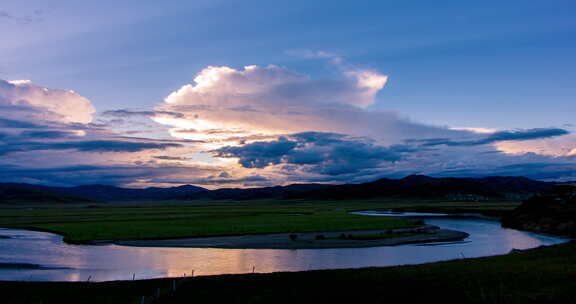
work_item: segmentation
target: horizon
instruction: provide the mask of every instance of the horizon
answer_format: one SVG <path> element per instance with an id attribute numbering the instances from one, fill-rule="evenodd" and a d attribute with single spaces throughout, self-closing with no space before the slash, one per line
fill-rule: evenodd
<path id="1" fill-rule="evenodd" d="M 68 188 L 92 186 L 98 186 L 111 187 L 134 190 L 143 190 L 151 188 L 156 188 L 165 189 L 183 187 L 189 186 L 204 189 L 210 191 L 226 189 L 253 189 L 277 187 L 284 187 L 298 185 L 324 185 L 328 186 L 351 185 L 370 183 L 382 180 L 403 180 L 412 177 L 422 177 L 436 179 L 478 179 L 501 178 L 508 178 L 527 179 L 533 181 L 547 183 L 569 184 L 576 183 L 576 180 L 563 181 L 557 182 L 531 179 L 524 176 L 491 176 L 469 177 L 452 177 L 448 176 L 444 177 L 437 177 L 425 175 L 413 174 L 397 178 L 393 178 L 383 177 L 368 181 L 357 183 L 296 183 L 280 185 L 244 187 L 230 187 L 208 188 L 202 187 L 197 185 L 189 184 L 176 185 L 164 187 L 153 186 L 143 187 L 124 187 L 111 184 L 85 184 L 70 186 L 53 186 L 45 184 L 19 183 L 14 183 L 17 184 L 48 187 L 60 188 Z M 0 184 L 10 184 L 14 182 L 0 182 Z"/>
<path id="2" fill-rule="evenodd" d="M 0 34 L 5 36 L 0 55 L 0 181 L 71 187 L 79 185 L 103 184 L 128 188 L 169 187 L 188 184 L 210 189 L 227 188 L 249 188 L 308 183 L 344 184 L 415 175 L 452 177 L 521 176 L 540 181 L 576 181 L 575 88 L 569 81 L 576 78 L 576 42 L 570 39 L 576 32 L 576 19 L 572 17 L 576 3 L 561 0 L 539 3 L 485 1 L 481 3 L 431 3 L 423 0 L 409 4 L 375 0 L 366 4 L 298 1 L 285 4 L 251 1 L 239 4 L 231 1 L 175 1 L 168 4 L 136 1 L 83 3 L 65 0 L 57 3 L 8 1 L 0 5 Z"/>

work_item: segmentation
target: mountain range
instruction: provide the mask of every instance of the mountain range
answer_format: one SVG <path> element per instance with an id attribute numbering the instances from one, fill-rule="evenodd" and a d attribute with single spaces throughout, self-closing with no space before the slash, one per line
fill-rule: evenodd
<path id="1" fill-rule="evenodd" d="M 280 199 L 329 199 L 333 200 L 350 199 L 393 198 L 444 199 L 459 201 L 473 201 L 493 199 L 502 199 L 519 200 L 528 198 L 537 193 L 548 191 L 558 183 L 532 180 L 524 177 L 445 178 L 435 178 L 422 175 L 411 175 L 400 179 L 392 179 L 384 178 L 371 182 L 356 184 L 329 185 L 323 184 L 295 184 L 284 186 L 280 186 L 256 188 L 227 188 L 211 190 L 196 186 L 187 185 L 165 188 L 153 187 L 141 189 L 127 188 L 105 185 L 88 185 L 72 187 L 54 187 L 39 185 L 16 183 L 0 183 L 0 203 L 21 202 L 63 202 L 120 201 L 194 200 L 204 199 L 225 200 Z"/>

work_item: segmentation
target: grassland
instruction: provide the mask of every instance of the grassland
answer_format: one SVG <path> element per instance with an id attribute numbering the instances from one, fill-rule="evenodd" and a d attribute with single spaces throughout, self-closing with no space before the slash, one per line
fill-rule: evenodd
<path id="1" fill-rule="evenodd" d="M 0 212 L 0 227 L 29 228 L 56 232 L 64 235 L 68 242 L 81 242 L 95 240 L 151 239 L 272 233 L 345 230 L 382 229 L 412 227 L 416 225 L 412 222 L 402 219 L 351 215 L 346 212 L 354 208 L 367 207 L 374 204 L 356 204 L 352 207 L 344 207 L 340 204 L 308 203 L 304 202 L 294 203 L 262 202 L 239 203 L 235 202 L 213 202 L 209 203 L 156 203 L 133 205 L 97 205 L 60 208 L 5 209 Z"/>
<path id="2" fill-rule="evenodd" d="M 576 242 L 561 245 L 534 249 L 502 256 L 472 259 L 465 259 L 412 266 L 408 266 L 263 274 L 228 275 L 175 279 L 165 279 L 98 283 L 32 282 L 0 282 L 0 292 L 4 303 L 141 303 L 143 295 L 146 303 L 346 303 L 426 303 L 438 301 L 444 304 L 461 303 L 576 303 Z M 162 297 L 154 299 L 159 290 Z M 172 292 L 173 281 L 177 289 Z"/>
<path id="3" fill-rule="evenodd" d="M 24 228 L 50 231 L 65 235 L 65 241 L 73 243 L 101 240 L 155 239 L 275 233 L 404 228 L 415 226 L 414 222 L 399 218 L 371 217 L 347 214 L 350 211 L 372 209 L 397 209 L 422 211 L 500 213 L 513 209 L 518 203 L 512 202 L 428 202 L 371 200 L 373 201 L 261 201 L 239 202 L 230 201 L 184 202 L 114 203 L 107 204 L 64 206 L 31 205 L 15 207 L 11 206 L 0 206 L 0 227 Z"/>

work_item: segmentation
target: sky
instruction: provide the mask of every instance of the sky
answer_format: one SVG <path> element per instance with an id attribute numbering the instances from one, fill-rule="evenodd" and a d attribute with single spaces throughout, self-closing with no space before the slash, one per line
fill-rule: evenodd
<path id="1" fill-rule="evenodd" d="M 0 182 L 23 182 L 63 186 L 100 183 L 130 187 L 169 186 L 193 184 L 209 188 L 270 186 L 297 183 L 352 183 L 417 174 L 436 176 L 524 176 L 541 180 L 576 180 L 576 143 L 574 114 L 576 110 L 576 38 L 576 3 L 572 1 L 339 1 L 97 1 L 5 1 L 0 2 L 0 163 Z"/>

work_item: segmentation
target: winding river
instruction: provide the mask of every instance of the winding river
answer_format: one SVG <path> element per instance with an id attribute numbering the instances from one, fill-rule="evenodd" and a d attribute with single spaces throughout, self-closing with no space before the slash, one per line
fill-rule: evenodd
<path id="1" fill-rule="evenodd" d="M 0 229 L 0 235 L 8 238 L 0 238 L 0 280 L 49 281 L 101 281 L 143 279 L 165 277 L 177 277 L 185 275 L 208 275 L 256 272 L 297 271 L 319 269 L 353 268 L 373 266 L 386 266 L 422 263 L 471 257 L 479 257 L 509 253 L 513 249 L 526 249 L 565 242 L 567 239 L 502 228 L 498 222 L 484 219 L 441 216 L 430 214 L 408 214 L 422 219 L 428 224 L 440 226 L 442 228 L 468 232 L 471 236 L 462 242 L 363 248 L 279 250 L 257 249 L 166 248 L 145 248 L 110 245 L 99 246 L 87 245 L 71 245 L 63 243 L 61 236 L 49 233 L 14 229 Z M 367 211 L 359 214 L 376 216 L 391 215 Z M 29 264 L 19 268 L 9 266 L 12 264 Z M 36 269 L 32 264 L 39 265 Z"/>

